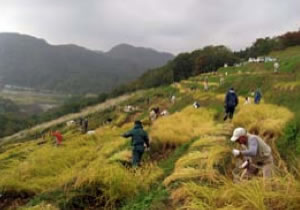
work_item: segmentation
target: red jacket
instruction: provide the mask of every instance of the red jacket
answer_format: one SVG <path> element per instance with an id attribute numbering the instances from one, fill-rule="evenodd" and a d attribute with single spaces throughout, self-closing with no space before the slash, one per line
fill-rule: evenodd
<path id="1" fill-rule="evenodd" d="M 58 132 L 53 132 L 52 135 L 56 137 L 58 144 L 60 144 L 62 142 L 63 138 L 60 132 L 56 131 Z"/>

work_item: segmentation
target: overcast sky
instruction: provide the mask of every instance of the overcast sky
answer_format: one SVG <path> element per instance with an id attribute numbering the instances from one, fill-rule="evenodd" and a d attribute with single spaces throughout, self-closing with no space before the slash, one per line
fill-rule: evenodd
<path id="1" fill-rule="evenodd" d="M 300 0 L 183 0 L 179 1 L 171 0 L 0 0 L 0 32 L 17 32 L 42 38 L 53 44 L 63 44 L 72 43 L 92 49 L 107 51 L 112 47 L 121 43 L 126 43 L 134 45 L 154 48 L 160 51 L 167 51 L 176 54 L 180 52 L 189 51 L 208 45 L 223 44 L 235 50 L 249 46 L 256 38 L 261 37 L 279 35 L 288 31 L 300 29 Z"/>

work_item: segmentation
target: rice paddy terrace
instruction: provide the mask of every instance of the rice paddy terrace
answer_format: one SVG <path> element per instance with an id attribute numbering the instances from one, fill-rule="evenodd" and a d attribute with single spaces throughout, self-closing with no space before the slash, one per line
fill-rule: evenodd
<path id="1" fill-rule="evenodd" d="M 300 209 L 299 155 L 300 151 L 299 125 L 300 85 L 300 48 L 296 47 L 271 54 L 279 59 L 280 65 L 279 73 L 273 74 L 273 63 L 246 64 L 240 67 L 220 68 L 216 74 L 200 75 L 170 86 L 146 90 L 130 96 L 116 104 L 88 113 L 90 129 L 96 130 L 94 135 L 81 134 L 76 125 L 68 126 L 60 121 L 55 125 L 63 134 L 64 138 L 62 146 L 55 147 L 52 137 L 45 135 L 41 138 L 34 138 L 29 136 L 21 141 L 12 138 L 0 147 L 0 209 L 121 209 L 125 210 L 140 209 L 155 209 L 159 210 L 184 209 Z M 232 144 L 229 139 L 236 126 L 243 126 L 253 133 L 260 135 L 271 146 L 275 162 L 274 176 L 267 184 L 260 175 L 250 180 L 236 180 L 235 167 L 238 160 L 232 157 L 231 150 L 237 146 Z M 122 138 L 122 134 L 133 126 L 134 120 L 141 120 L 150 136 L 151 151 L 144 153 L 142 166 L 136 170 L 130 167 L 131 153 L 130 140 Z M 240 102 L 234 119 L 230 122 L 223 122 L 224 96 L 229 87 L 234 87 L 240 98 Z M 245 96 L 251 96 L 255 88 L 262 88 L 263 100 L 261 104 L 244 105 Z M 166 109 L 171 113 L 151 123 L 148 118 L 149 110 L 153 107 L 158 107 L 162 110 Z M 207 75 L 209 79 L 209 90 L 204 92 L 203 81 Z M 134 111 L 124 112 L 123 107 L 130 104 L 137 107 Z M 200 109 L 195 109 L 192 105 L 195 100 L 200 103 Z M 176 95 L 176 100 L 174 104 L 170 102 L 171 95 Z M 220 77 L 225 77 L 224 83 L 219 85 Z M 113 119 L 111 124 L 104 123 L 109 118 Z"/>

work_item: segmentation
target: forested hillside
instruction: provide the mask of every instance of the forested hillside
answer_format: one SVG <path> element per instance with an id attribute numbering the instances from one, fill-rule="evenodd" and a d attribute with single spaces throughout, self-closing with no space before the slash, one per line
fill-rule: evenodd
<path id="1" fill-rule="evenodd" d="M 10 100 L 6 99 L 4 99 L 0 97 L 0 137 L 6 136 L 16 132 L 27 127 L 28 124 L 24 121 L 26 117 L 29 117 L 24 113 L 22 113 L 19 107 L 14 103 Z"/>
<path id="2" fill-rule="evenodd" d="M 229 66 L 233 66 L 233 64 L 240 64 L 247 61 L 250 58 L 255 58 L 268 55 L 272 51 L 278 51 L 283 50 L 289 47 L 300 45 L 300 31 L 292 31 L 279 36 L 271 37 L 259 38 L 249 47 L 243 50 L 237 51 L 234 52 L 227 47 L 222 45 L 216 46 L 207 46 L 203 48 L 195 50 L 189 53 L 188 52 L 177 55 L 174 59 L 164 66 L 146 72 L 136 80 L 130 83 L 121 86 L 121 87 L 114 90 L 115 95 L 136 90 L 170 84 L 175 81 L 179 81 L 183 79 L 200 74 L 210 72 L 215 72 L 226 63 Z"/>

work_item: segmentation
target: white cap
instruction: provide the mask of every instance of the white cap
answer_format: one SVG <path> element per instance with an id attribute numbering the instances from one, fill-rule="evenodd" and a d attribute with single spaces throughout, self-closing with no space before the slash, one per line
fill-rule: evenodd
<path id="1" fill-rule="evenodd" d="M 246 135 L 247 133 L 246 129 L 242 128 L 236 128 L 233 133 L 233 137 L 232 135 L 231 140 L 232 141 L 234 142 L 242 136 Z"/>

